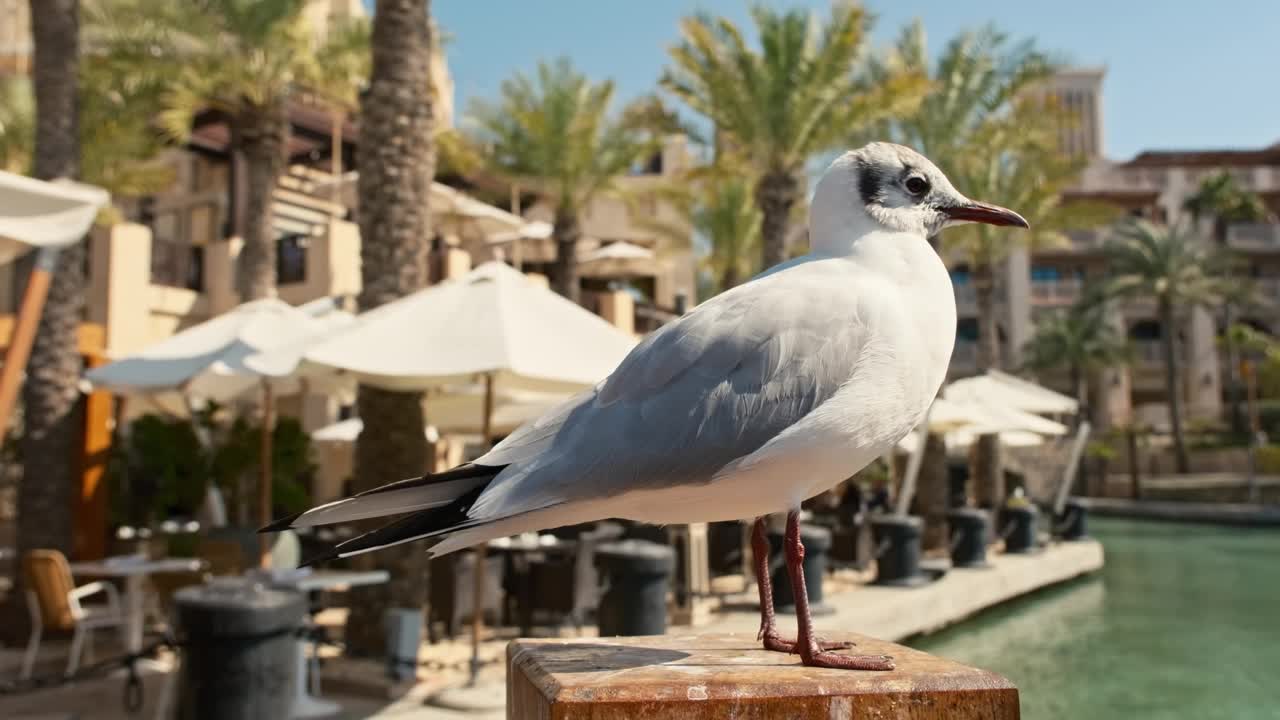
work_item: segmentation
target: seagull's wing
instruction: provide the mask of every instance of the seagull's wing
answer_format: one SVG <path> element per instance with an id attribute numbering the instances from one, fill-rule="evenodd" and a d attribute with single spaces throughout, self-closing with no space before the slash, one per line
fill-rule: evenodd
<path id="1" fill-rule="evenodd" d="M 854 372 L 869 343 L 877 343 L 872 329 L 894 325 L 874 316 L 894 311 L 889 288 L 867 287 L 875 278 L 850 271 L 844 260 L 810 262 L 756 280 L 706 302 L 684 317 L 658 330 L 633 350 L 606 382 L 514 434 L 476 462 L 481 465 L 506 466 L 473 503 L 467 515 L 474 521 L 483 522 L 569 503 L 682 484 L 707 482 L 724 466 L 755 451 L 827 400 Z"/>

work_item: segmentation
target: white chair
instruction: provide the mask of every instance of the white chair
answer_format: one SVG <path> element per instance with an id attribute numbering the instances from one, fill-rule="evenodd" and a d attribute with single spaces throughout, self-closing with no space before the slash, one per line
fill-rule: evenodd
<path id="1" fill-rule="evenodd" d="M 67 561 L 63 553 L 53 550 L 32 550 L 23 560 L 27 601 L 31 624 L 31 632 L 21 671 L 23 680 L 30 677 L 38 653 L 44 630 L 72 632 L 72 641 L 65 674 L 70 677 L 77 669 L 87 640 L 92 654 L 92 631 L 101 628 L 115 628 L 123 634 L 126 622 L 118 592 L 112 584 L 98 581 L 75 587 Z M 83 599 L 99 593 L 105 594 L 106 606 L 85 606 L 80 603 Z"/>

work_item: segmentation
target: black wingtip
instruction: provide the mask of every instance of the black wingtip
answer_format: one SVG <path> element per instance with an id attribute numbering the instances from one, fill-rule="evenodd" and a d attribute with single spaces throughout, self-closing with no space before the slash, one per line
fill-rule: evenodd
<path id="1" fill-rule="evenodd" d="M 297 512 L 274 521 L 258 529 L 259 534 L 275 532 L 280 532 L 292 528 L 292 523 L 304 513 L 302 512 Z"/>
<path id="2" fill-rule="evenodd" d="M 340 558 L 340 554 L 335 547 L 334 547 L 306 558 L 299 563 L 298 568 L 307 568 L 317 564 Z"/>

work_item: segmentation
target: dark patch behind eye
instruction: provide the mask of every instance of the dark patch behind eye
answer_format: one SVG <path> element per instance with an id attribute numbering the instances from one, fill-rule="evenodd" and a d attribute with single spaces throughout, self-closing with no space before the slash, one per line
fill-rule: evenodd
<path id="1" fill-rule="evenodd" d="M 883 201 L 883 192 L 885 181 L 883 174 L 874 166 L 864 160 L 859 160 L 858 165 L 858 191 L 865 206 Z"/>

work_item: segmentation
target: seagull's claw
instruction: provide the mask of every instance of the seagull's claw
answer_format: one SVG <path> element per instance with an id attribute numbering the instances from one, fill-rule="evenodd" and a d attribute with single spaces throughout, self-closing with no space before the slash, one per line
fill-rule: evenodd
<path id="1" fill-rule="evenodd" d="M 799 654 L 797 642 L 774 634 L 767 634 L 762 631 L 758 639 L 763 640 L 763 644 L 766 650 L 794 654 Z M 816 639 L 819 650 L 825 652 L 855 648 L 855 643 L 848 641 L 829 641 Z"/>

